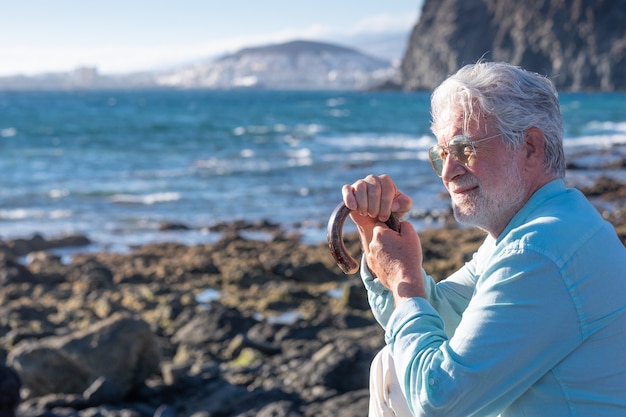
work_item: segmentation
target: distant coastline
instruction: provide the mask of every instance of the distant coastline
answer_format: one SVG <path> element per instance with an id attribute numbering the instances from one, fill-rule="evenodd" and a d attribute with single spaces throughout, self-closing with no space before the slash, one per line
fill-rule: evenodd
<path id="1" fill-rule="evenodd" d="M 399 83 L 398 63 L 372 56 L 358 50 L 331 43 L 296 40 L 284 43 L 245 48 L 234 53 L 217 58 L 193 63 L 170 70 L 147 71 L 134 73 L 113 75 L 100 73 L 97 67 L 84 66 L 67 72 L 41 74 L 30 76 L 20 75 L 0 77 L 0 91 L 91 90 L 136 89 L 243 89 L 248 88 L 270 90 L 365 90 L 391 81 Z"/>

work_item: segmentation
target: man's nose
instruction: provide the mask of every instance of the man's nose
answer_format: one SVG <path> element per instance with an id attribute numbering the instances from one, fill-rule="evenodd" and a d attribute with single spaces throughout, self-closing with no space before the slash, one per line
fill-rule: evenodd
<path id="1" fill-rule="evenodd" d="M 443 181 L 448 182 L 455 178 L 456 176 L 461 175 L 465 172 L 465 166 L 454 158 L 449 152 L 443 160 L 442 174 L 441 177 Z"/>

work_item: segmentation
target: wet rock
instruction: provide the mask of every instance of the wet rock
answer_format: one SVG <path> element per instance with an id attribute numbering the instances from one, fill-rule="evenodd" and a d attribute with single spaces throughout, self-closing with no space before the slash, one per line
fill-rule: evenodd
<path id="1" fill-rule="evenodd" d="M 24 256 L 32 252 L 42 251 L 59 248 L 76 247 L 82 247 L 91 244 L 91 241 L 86 237 L 82 235 L 72 235 L 59 238 L 50 239 L 46 239 L 42 236 L 37 234 L 29 238 L 23 238 L 7 241 L 5 244 L 7 249 L 11 252 L 13 256 L 18 257 Z"/>
<path id="2" fill-rule="evenodd" d="M 0 254 L 0 285 L 28 282 L 32 283 L 36 281 L 35 276 L 24 266 L 6 254 Z"/>
<path id="3" fill-rule="evenodd" d="M 5 417 L 13 417 L 20 401 L 20 395 L 21 381 L 17 373 L 13 368 L 0 364 L 0 416 Z"/>
<path id="4" fill-rule="evenodd" d="M 83 398 L 90 404 L 99 405 L 109 403 L 115 403 L 124 398 L 124 394 L 115 383 L 110 382 L 106 377 L 100 375 L 83 393 Z"/>
<path id="5" fill-rule="evenodd" d="M 251 318 L 243 316 L 237 309 L 227 307 L 218 302 L 214 302 L 209 305 L 207 310 L 200 312 L 174 334 L 172 338 L 173 342 L 179 345 L 177 356 L 177 361 L 187 361 L 200 359 L 199 357 L 189 358 L 189 353 L 181 354 L 181 351 L 192 352 L 204 352 L 209 353 L 208 358 L 203 354 L 201 360 L 209 360 L 214 358 L 231 359 L 222 355 L 227 351 L 226 346 L 229 341 L 240 335 L 244 335 L 247 331 L 256 321 Z"/>
<path id="6" fill-rule="evenodd" d="M 39 396 L 52 393 L 84 393 L 99 377 L 104 377 L 119 390 L 120 399 L 138 385 L 143 383 L 146 378 L 158 370 L 159 360 L 159 349 L 147 323 L 139 319 L 121 314 L 116 314 L 110 318 L 83 330 L 63 336 L 54 336 L 38 340 L 27 340 L 22 342 L 11 351 L 7 362 L 14 367 L 32 396 Z"/>
<path id="7" fill-rule="evenodd" d="M 328 343 L 316 352 L 306 364 L 295 374 L 291 383 L 296 387 L 305 388 L 309 387 L 322 386 L 342 392 L 351 391 L 368 387 L 370 363 L 373 357 L 367 354 L 359 347 L 358 342 L 345 339 L 341 339 L 332 343 Z"/>
<path id="8" fill-rule="evenodd" d="M 167 222 L 163 222 L 159 225 L 158 230 L 161 231 L 179 231 L 190 230 L 190 227 L 184 224 L 180 223 Z"/>

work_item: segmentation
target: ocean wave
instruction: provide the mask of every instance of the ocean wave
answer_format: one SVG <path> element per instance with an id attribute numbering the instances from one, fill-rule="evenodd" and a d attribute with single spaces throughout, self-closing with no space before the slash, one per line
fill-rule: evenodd
<path id="1" fill-rule="evenodd" d="M 16 208 L 18 209 L 0 210 L 0 220 L 6 220 L 10 221 L 15 220 L 42 219 L 58 219 L 71 218 L 74 213 L 70 210 L 64 210 L 64 209 L 45 211 L 47 210 Z"/>
<path id="2" fill-rule="evenodd" d="M 592 121 L 585 124 L 586 129 L 593 131 L 601 132 L 622 134 L 626 134 L 626 122 L 602 121 Z"/>
<path id="3" fill-rule="evenodd" d="M 384 148 L 425 150 L 436 143 L 436 139 L 432 136 L 425 135 L 421 136 L 416 136 L 401 134 L 385 134 L 381 135 L 373 134 L 364 134 L 360 135 L 350 134 L 352 135 L 331 136 L 318 139 L 320 142 L 331 146 L 343 149 L 374 148 Z"/>
<path id="4" fill-rule="evenodd" d="M 587 135 L 564 139 L 564 145 L 566 149 L 587 148 L 608 149 L 616 145 L 626 145 L 626 130 L 624 133 L 607 134 Z"/>
<path id="5" fill-rule="evenodd" d="M 0 137 L 6 138 L 16 136 L 17 134 L 17 129 L 10 127 L 8 128 L 6 128 L 0 129 Z"/>
<path id="6" fill-rule="evenodd" d="M 312 151 L 308 148 L 304 148 L 290 149 L 282 152 L 274 153 L 270 156 L 265 153 L 261 153 L 252 149 L 246 148 L 239 152 L 239 158 L 213 158 L 198 160 L 194 161 L 193 166 L 200 171 L 208 171 L 217 175 L 230 175 L 245 172 L 266 172 L 288 168 L 295 167 L 309 166 L 314 164 L 314 160 L 312 156 Z"/>
<path id="7" fill-rule="evenodd" d="M 326 105 L 329 107 L 334 107 L 339 106 L 345 104 L 346 100 L 345 99 L 340 97 L 341 98 L 331 98 L 327 100 L 326 101 Z"/>
<path id="8" fill-rule="evenodd" d="M 110 197 L 109 200 L 114 203 L 131 204 L 136 204 L 151 205 L 159 203 L 178 201 L 181 197 L 180 193 L 176 192 L 165 192 L 161 193 L 156 193 L 144 195 L 124 194 L 116 194 Z"/>
<path id="9" fill-rule="evenodd" d="M 53 199 L 57 199 L 61 198 L 66 197 L 70 194 L 69 190 L 65 189 L 52 189 L 48 191 L 48 194 L 49 198 Z"/>
<path id="10" fill-rule="evenodd" d="M 290 133 L 297 136 L 299 135 L 312 136 L 326 129 L 323 125 L 313 123 L 309 124 L 297 124 L 291 128 L 285 124 L 281 123 L 277 123 L 272 125 L 259 125 L 237 126 L 231 130 L 232 135 L 237 136 L 242 136 L 247 134 L 252 135 L 262 135 L 277 134 Z"/>

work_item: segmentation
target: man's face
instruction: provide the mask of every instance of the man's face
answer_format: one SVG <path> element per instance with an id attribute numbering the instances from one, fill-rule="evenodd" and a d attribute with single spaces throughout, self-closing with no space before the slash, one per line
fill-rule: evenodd
<path id="1" fill-rule="evenodd" d="M 501 136 L 474 145 L 475 152 L 469 164 L 461 164 L 450 155 L 446 157 L 442 174 L 442 180 L 450 195 L 455 218 L 461 223 L 480 227 L 496 237 L 500 234 L 517 211 L 522 207 L 528 197 L 522 173 L 523 168 L 520 158 L 520 151 L 508 149 Z M 483 123 L 472 125 L 467 133 L 473 142 L 487 137 L 498 135 L 498 131 L 487 123 Z M 464 134 L 461 129 L 453 127 L 440 134 L 439 143 L 445 146 L 453 136 Z"/>

